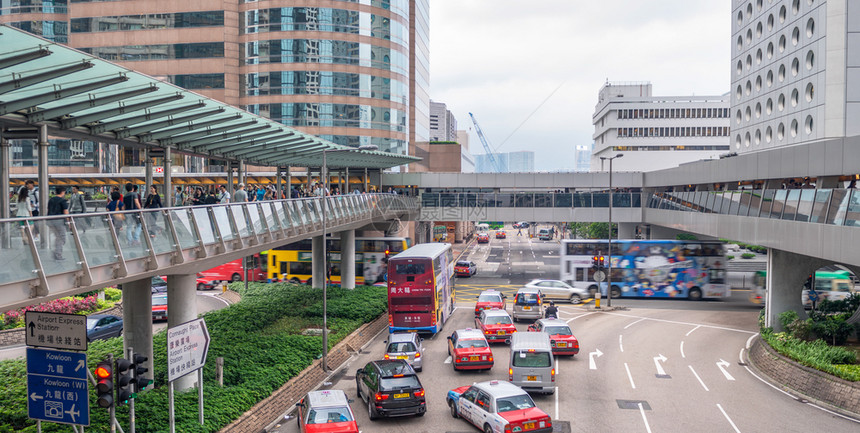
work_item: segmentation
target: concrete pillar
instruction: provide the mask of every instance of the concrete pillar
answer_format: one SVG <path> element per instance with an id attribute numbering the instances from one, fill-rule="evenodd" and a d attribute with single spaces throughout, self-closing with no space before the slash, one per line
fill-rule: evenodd
<path id="1" fill-rule="evenodd" d="M 163 181 L 164 207 L 170 207 L 182 204 L 173 204 L 172 168 L 172 154 L 170 146 L 166 146 L 164 149 L 163 172 Z"/>
<path id="2" fill-rule="evenodd" d="M 227 189 L 231 194 L 231 198 L 234 193 L 236 187 L 236 183 L 234 179 L 234 170 L 230 161 L 228 161 L 227 170 Z"/>
<path id="3" fill-rule="evenodd" d="M 245 180 L 247 174 L 245 165 L 244 160 L 240 160 L 238 164 L 238 171 L 237 169 L 238 177 L 238 181 L 239 183 L 248 184 Z"/>
<path id="4" fill-rule="evenodd" d="M 617 239 L 635 239 L 635 233 L 636 223 L 617 223 Z"/>
<path id="5" fill-rule="evenodd" d="M 682 233 L 681 231 L 666 227 L 655 225 L 651 225 L 651 239 L 668 239 L 672 240 L 676 239 L 676 234 Z"/>
<path id="6" fill-rule="evenodd" d="M 363 192 L 369 192 L 369 190 L 368 169 L 364 167 L 363 186 Z"/>
<path id="7" fill-rule="evenodd" d="M 182 275 L 167 275 L 167 282 L 168 306 L 168 328 L 196 319 L 198 317 L 196 299 L 196 274 L 184 274 Z M 174 382 L 175 389 L 179 392 L 194 388 L 197 381 L 197 374 L 190 374 L 181 378 Z"/>
<path id="8" fill-rule="evenodd" d="M 154 163 L 153 159 L 150 154 L 150 148 L 147 147 L 143 150 L 144 154 L 145 181 L 144 189 L 143 187 L 142 191 L 141 198 L 143 201 L 148 194 L 149 194 L 150 188 L 153 184 L 153 167 Z"/>
<path id="9" fill-rule="evenodd" d="M 276 199 L 280 199 L 281 198 L 282 190 L 281 167 L 279 166 L 277 167 L 276 168 Z"/>
<path id="10" fill-rule="evenodd" d="M 463 242 L 464 235 L 466 222 L 459 221 L 455 223 L 455 233 L 453 242 L 449 241 L 451 243 L 459 243 Z"/>
<path id="11" fill-rule="evenodd" d="M 829 189 L 842 188 L 842 184 L 839 180 L 839 176 L 821 176 L 817 178 L 816 187 L 818 189 Z"/>
<path id="12" fill-rule="evenodd" d="M 0 219 L 10 218 L 10 212 L 11 208 L 10 203 L 10 181 L 11 159 L 11 144 L 4 138 L 0 137 Z"/>
<path id="13" fill-rule="evenodd" d="M 350 189 L 349 178 L 349 168 L 347 167 L 345 168 L 344 169 L 344 186 L 342 189 L 343 193 L 346 194 L 351 193 Z"/>
<path id="14" fill-rule="evenodd" d="M 341 246 L 341 287 L 348 289 L 354 289 L 356 275 L 355 254 L 356 249 L 355 240 L 356 236 L 354 230 L 348 230 L 340 232 Z"/>
<path id="15" fill-rule="evenodd" d="M 291 167 L 287 166 L 285 170 L 286 196 L 287 198 L 291 198 L 292 187 L 291 172 Z"/>
<path id="16" fill-rule="evenodd" d="M 324 283 L 325 276 L 324 266 L 323 262 L 325 257 L 323 250 L 324 245 L 323 242 L 323 237 L 320 235 L 312 238 L 312 287 L 317 288 L 322 288 Z"/>
<path id="17" fill-rule="evenodd" d="M 39 198 L 39 216 L 47 216 L 47 207 L 49 199 L 49 193 L 50 187 L 48 177 L 48 148 L 49 146 L 47 130 L 47 125 L 41 125 L 39 131 L 39 136 L 37 144 L 38 152 L 38 176 Z M 47 240 L 47 236 L 42 236 L 43 246 Z"/>
<path id="18" fill-rule="evenodd" d="M 148 377 L 152 377 L 153 367 L 153 339 L 152 316 L 151 278 L 145 278 L 122 284 L 124 348 L 132 347 L 135 353 L 141 353 L 149 359 L 144 366 L 149 369 Z M 124 351 L 122 355 L 114 354 L 119 357 L 125 357 Z"/>
<path id="19" fill-rule="evenodd" d="M 307 189 L 310 193 L 311 185 L 311 167 L 307 167 L 306 190 Z"/>

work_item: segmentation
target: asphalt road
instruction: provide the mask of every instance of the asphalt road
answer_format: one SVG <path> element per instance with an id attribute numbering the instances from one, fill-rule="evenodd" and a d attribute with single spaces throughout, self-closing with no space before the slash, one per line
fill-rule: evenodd
<path id="1" fill-rule="evenodd" d="M 569 322 L 581 345 L 580 356 L 557 359 L 557 393 L 548 396 L 534 395 L 535 403 L 552 417 L 559 432 L 784 432 L 858 432 L 860 424 L 799 401 L 761 380 L 739 361 L 756 331 L 759 306 L 753 305 L 742 294 L 725 301 L 694 301 L 613 300 L 613 305 L 627 307 L 621 311 L 595 312 L 586 306 L 562 305 L 560 318 Z M 473 326 L 473 307 L 475 292 L 492 287 L 512 293 L 517 286 L 533 278 L 557 276 L 557 241 L 542 242 L 514 236 L 517 230 L 507 230 L 511 237 L 472 247 L 466 255 L 478 264 L 477 276 L 458 280 L 457 310 L 440 334 L 425 340 L 426 351 L 424 369 L 419 375 L 426 390 L 428 411 L 426 416 L 369 421 L 365 404 L 355 394 L 355 370 L 384 354 L 386 332 L 376 337 L 361 354 L 335 373 L 324 388 L 343 389 L 354 401 L 351 405 L 363 432 L 458 432 L 479 431 L 462 420 L 451 418 L 444 400 L 447 390 L 479 381 L 507 379 L 508 348 L 505 344 L 492 345 L 496 364 L 490 372 L 454 372 L 448 360 L 445 337 L 455 329 Z M 295 418 L 281 420 L 271 431 L 281 433 L 299 432 Z M 524 332 L 528 324 L 520 323 L 517 330 Z"/>

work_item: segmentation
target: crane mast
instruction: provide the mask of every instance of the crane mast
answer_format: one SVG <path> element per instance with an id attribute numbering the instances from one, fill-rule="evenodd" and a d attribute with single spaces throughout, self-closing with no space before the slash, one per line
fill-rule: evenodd
<path id="1" fill-rule="evenodd" d="M 470 112 L 469 114 L 474 124 L 479 138 L 491 163 L 492 167 L 496 173 L 502 173 L 502 168 L 495 154 L 492 150 L 479 124 L 474 115 Z"/>

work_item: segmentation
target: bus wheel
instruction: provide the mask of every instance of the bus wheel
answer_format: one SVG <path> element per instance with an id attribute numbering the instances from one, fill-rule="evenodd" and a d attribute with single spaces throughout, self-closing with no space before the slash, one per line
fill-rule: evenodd
<path id="1" fill-rule="evenodd" d="M 231 281 L 233 282 L 237 282 L 241 281 L 241 275 L 237 273 L 234 273 L 231 277 Z"/>
<path id="2" fill-rule="evenodd" d="M 310 278 L 304 283 L 307 285 L 312 286 L 312 278 Z"/>
<path id="3" fill-rule="evenodd" d="M 620 298 L 621 296 L 621 289 L 616 286 L 612 286 L 611 291 L 611 296 L 613 299 Z"/>
<path id="4" fill-rule="evenodd" d="M 598 290 L 597 286 L 592 285 L 592 286 L 589 287 L 588 290 L 589 293 L 592 298 L 596 298 L 596 297 Z"/>
<path id="5" fill-rule="evenodd" d="M 289 280 L 290 283 L 295 284 L 299 284 L 300 282 L 300 280 L 299 279 L 294 277 Z"/>
<path id="6" fill-rule="evenodd" d="M 688 297 L 691 300 L 697 301 L 702 299 L 702 294 L 701 290 L 697 287 L 693 287 L 695 288 L 690 289 Z"/>

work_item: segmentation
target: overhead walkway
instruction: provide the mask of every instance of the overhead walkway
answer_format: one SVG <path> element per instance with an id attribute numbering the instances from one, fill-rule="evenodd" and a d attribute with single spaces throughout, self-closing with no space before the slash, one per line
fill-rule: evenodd
<path id="1" fill-rule="evenodd" d="M 189 275 L 239 258 L 305 238 L 318 237 L 323 233 L 323 199 L 310 198 L 222 205 L 168 208 L 122 212 L 125 221 L 118 221 L 115 213 L 93 213 L 62 217 L 41 217 L 24 220 L 12 219 L 0 220 L 0 306 L 2 311 L 131 281 L 140 281 L 154 275 L 177 274 Z M 326 197 L 326 233 L 363 228 L 373 223 L 376 228 L 396 219 L 413 219 L 418 207 L 416 199 L 390 194 L 354 194 Z M 135 220 L 142 225 L 138 242 L 129 237 Z M 62 246 L 62 259 L 58 259 L 58 246 Z"/>

